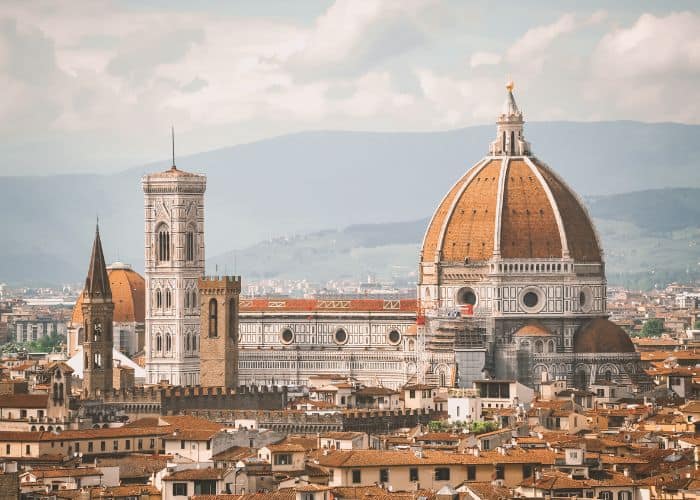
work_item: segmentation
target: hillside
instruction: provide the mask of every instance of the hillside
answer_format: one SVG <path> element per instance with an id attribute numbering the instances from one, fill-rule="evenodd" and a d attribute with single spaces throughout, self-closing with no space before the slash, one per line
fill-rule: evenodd
<path id="1" fill-rule="evenodd" d="M 697 223 L 700 212 L 700 189 L 664 189 L 594 197 L 588 200 L 589 207 L 604 244 L 608 277 L 611 284 L 623 284 L 636 288 L 647 288 L 679 279 L 700 278 L 700 228 Z M 374 273 L 383 279 L 398 278 L 407 283 L 415 279 L 421 240 L 428 222 L 426 218 L 410 222 L 355 225 L 339 230 L 329 230 L 268 240 L 241 250 L 228 252 L 210 259 L 210 264 L 229 271 L 235 270 L 250 279 L 271 278 L 306 278 L 322 282 L 334 278 L 360 279 L 368 273 Z"/>
<path id="2" fill-rule="evenodd" d="M 373 249 L 368 259 L 390 262 L 393 254 L 381 251 L 387 244 L 372 246 L 373 238 L 381 240 L 384 228 L 356 224 L 419 220 L 430 214 L 453 181 L 484 154 L 495 129 L 490 125 L 437 133 L 312 132 L 295 134 L 178 159 L 178 167 L 208 174 L 206 235 L 208 256 L 218 256 L 233 248 L 249 248 L 257 242 L 284 235 L 307 234 L 322 228 L 348 228 L 348 238 L 361 238 L 362 249 Z M 39 284 L 82 281 L 85 271 L 95 218 L 99 214 L 107 260 L 124 260 L 142 270 L 142 196 L 139 179 L 146 172 L 167 168 L 165 161 L 108 176 L 86 175 L 0 178 L 0 204 L 2 240 L 0 247 L 0 282 Z M 577 123 L 528 123 L 526 133 L 536 153 L 566 178 L 573 188 L 605 206 L 606 194 L 666 187 L 700 187 L 698 126 L 628 122 Z M 639 219 L 654 217 L 629 201 L 626 220 L 636 225 Z M 397 230 L 395 245 L 410 247 L 410 223 Z M 682 230 L 690 217 L 684 208 L 673 217 L 674 228 Z M 410 253 L 409 268 L 415 268 L 415 245 Z M 351 252 L 344 263 L 348 265 L 360 257 Z M 331 271 L 345 268 L 328 264 Z M 601 217 L 608 213 L 601 207 Z"/>

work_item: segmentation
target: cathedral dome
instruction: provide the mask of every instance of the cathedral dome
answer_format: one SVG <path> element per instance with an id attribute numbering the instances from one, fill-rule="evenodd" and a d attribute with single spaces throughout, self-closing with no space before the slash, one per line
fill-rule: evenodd
<path id="1" fill-rule="evenodd" d="M 574 353 L 635 353 L 635 348 L 629 336 L 621 327 L 610 321 L 604 318 L 597 318 L 584 325 L 574 336 Z"/>
<path id="2" fill-rule="evenodd" d="M 541 324 L 537 322 L 533 322 L 523 326 L 514 333 L 514 337 L 524 337 L 547 336 L 552 336 L 553 334 L 545 327 Z"/>
<path id="3" fill-rule="evenodd" d="M 495 257 L 507 259 L 531 259 L 570 258 L 578 262 L 602 262 L 601 250 L 594 227 L 582 203 L 575 194 L 554 171 L 530 153 L 529 143 L 524 140 L 522 126 L 522 114 L 515 103 L 510 86 L 506 105 L 498 123 L 497 139 L 492 143 L 490 155 L 482 159 L 454 184 L 438 206 L 427 229 L 422 246 L 421 259 L 424 263 L 435 262 L 448 262 L 485 261 Z"/>
<path id="4" fill-rule="evenodd" d="M 145 280 L 128 265 L 120 262 L 116 262 L 107 267 L 108 276 L 114 305 L 113 321 L 119 323 L 143 323 L 145 319 Z M 83 300 L 83 294 L 81 293 L 73 309 L 71 322 L 75 325 L 81 324 L 83 320 L 82 306 Z"/>

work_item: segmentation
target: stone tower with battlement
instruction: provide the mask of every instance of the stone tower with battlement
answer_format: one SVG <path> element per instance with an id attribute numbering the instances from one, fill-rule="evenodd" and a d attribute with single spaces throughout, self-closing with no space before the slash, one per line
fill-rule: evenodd
<path id="1" fill-rule="evenodd" d="M 152 384 L 164 381 L 173 385 L 190 386 L 199 384 L 199 327 L 200 304 L 197 288 L 198 279 L 204 275 L 205 258 L 204 235 L 204 194 L 206 187 L 206 176 L 185 172 L 174 166 L 166 171 L 147 175 L 142 180 L 144 195 L 145 237 L 145 292 L 146 298 L 145 343 L 147 383 Z"/>
<path id="2" fill-rule="evenodd" d="M 201 310 L 200 319 L 200 385 L 204 387 L 216 387 L 233 388 L 237 387 L 238 370 L 239 304 L 239 297 L 241 289 L 241 281 L 239 276 L 201 277 L 198 283 Z"/>
<path id="3" fill-rule="evenodd" d="M 87 276 L 82 298 L 83 327 L 85 334 L 82 345 L 84 366 L 83 375 L 83 398 L 96 398 L 108 391 L 112 390 L 113 384 L 113 315 L 114 305 L 98 228 L 97 227 Z"/>

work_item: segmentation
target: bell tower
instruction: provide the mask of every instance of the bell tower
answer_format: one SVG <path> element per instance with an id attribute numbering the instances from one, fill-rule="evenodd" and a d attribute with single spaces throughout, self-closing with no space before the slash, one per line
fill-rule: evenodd
<path id="1" fill-rule="evenodd" d="M 198 283 L 201 301 L 200 330 L 201 334 L 200 373 L 200 385 L 207 387 L 237 388 L 238 366 L 239 299 L 241 284 L 240 276 L 201 277 Z"/>
<path id="2" fill-rule="evenodd" d="M 83 352 L 83 397 L 88 398 L 94 398 L 113 388 L 113 314 L 114 306 L 99 233 L 99 227 L 97 227 L 87 276 L 84 290 L 82 307 L 85 337 L 82 344 Z"/>

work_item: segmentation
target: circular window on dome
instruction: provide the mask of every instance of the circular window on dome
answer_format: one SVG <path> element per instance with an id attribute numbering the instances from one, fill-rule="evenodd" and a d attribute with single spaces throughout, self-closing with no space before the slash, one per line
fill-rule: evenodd
<path id="1" fill-rule="evenodd" d="M 537 287 L 527 287 L 520 292 L 520 303 L 525 312 L 534 313 L 541 311 L 544 307 L 545 303 L 543 292 Z"/>
<path id="2" fill-rule="evenodd" d="M 280 334 L 280 338 L 282 343 L 285 344 L 290 344 L 293 342 L 294 338 L 294 334 L 292 330 L 288 328 L 284 328 Z"/>
<path id="3" fill-rule="evenodd" d="M 464 287 L 459 289 L 457 293 L 457 300 L 458 304 L 463 305 L 475 305 L 477 302 L 477 296 L 475 292 L 472 288 L 468 287 Z"/>
<path id="4" fill-rule="evenodd" d="M 401 335 L 399 331 L 394 329 L 395 330 L 391 330 L 388 334 L 388 340 L 390 344 L 395 345 L 399 344 L 401 339 Z"/>
<path id="5" fill-rule="evenodd" d="M 523 302 L 525 306 L 529 308 L 533 308 L 537 306 L 539 299 L 538 295 L 534 292 L 533 291 L 529 291 L 523 295 Z"/>
<path id="6" fill-rule="evenodd" d="M 348 341 L 348 336 L 346 330 L 343 328 L 339 328 L 335 331 L 334 338 L 335 342 L 340 345 L 344 344 Z"/>
<path id="7" fill-rule="evenodd" d="M 593 307 L 593 293 L 590 287 L 587 286 L 582 288 L 579 294 L 579 304 L 583 312 L 587 313 L 591 311 Z"/>

